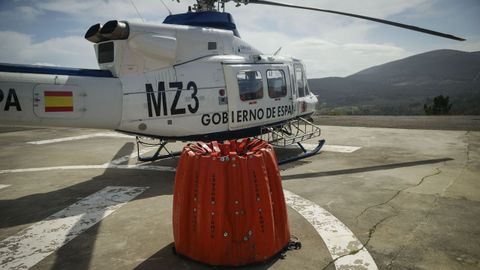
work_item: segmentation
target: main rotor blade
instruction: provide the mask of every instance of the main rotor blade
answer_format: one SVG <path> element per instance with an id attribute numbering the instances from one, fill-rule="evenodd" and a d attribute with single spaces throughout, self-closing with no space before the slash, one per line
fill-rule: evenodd
<path id="1" fill-rule="evenodd" d="M 277 2 L 262 0 L 248 0 L 248 3 L 268 5 L 285 7 L 316 11 L 336 14 L 353 17 L 376 22 L 390 25 L 411 30 L 428 34 L 446 38 L 461 41 L 465 41 L 465 39 L 452 35 L 431 30 L 411 25 L 404 24 L 386 20 L 371 17 L 355 14 L 330 10 L 315 8 L 311 7 L 301 6 Z"/>

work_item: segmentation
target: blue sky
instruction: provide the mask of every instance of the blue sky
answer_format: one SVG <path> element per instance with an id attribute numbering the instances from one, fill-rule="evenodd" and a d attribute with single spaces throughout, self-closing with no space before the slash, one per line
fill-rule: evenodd
<path id="1" fill-rule="evenodd" d="M 480 51 L 480 0 L 361 0 L 281 0 L 284 2 L 327 9 L 331 9 L 387 19 L 453 34 L 466 38 L 467 42 L 457 42 L 383 25 L 335 15 L 273 7 L 254 5 L 236 8 L 231 3 L 227 5 L 227 10 L 233 14 L 242 38 L 265 53 L 272 53 L 282 46 L 281 53 L 303 59 L 307 65 L 309 77 L 346 76 L 365 68 L 427 51 L 441 49 L 454 49 L 468 51 Z M 92 44 L 85 40 L 83 36 L 88 27 L 98 22 L 103 23 L 112 19 L 141 21 L 129 0 L 86 0 L 82 1 L 70 0 L 0 0 L 0 62 L 30 64 L 38 64 L 90 68 L 97 68 Z M 168 14 L 160 0 L 133 0 L 145 21 L 152 23 L 161 23 Z M 180 4 L 169 0 L 163 0 L 174 13 L 186 12 L 187 6 L 195 2 L 182 0 Z"/>

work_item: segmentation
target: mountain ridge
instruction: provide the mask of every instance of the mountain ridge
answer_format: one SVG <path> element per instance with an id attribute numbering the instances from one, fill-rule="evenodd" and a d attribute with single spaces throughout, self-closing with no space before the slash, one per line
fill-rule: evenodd
<path id="1" fill-rule="evenodd" d="M 480 53 L 477 57 L 477 52 L 465 52 L 453 50 L 435 50 L 394 61 L 384 64 L 365 69 L 349 76 L 348 78 L 365 81 L 370 81 L 374 80 L 389 84 L 397 83 L 403 80 L 410 80 L 413 78 L 418 78 L 420 74 L 423 79 L 438 80 L 445 80 L 466 81 L 473 80 L 478 75 L 480 64 Z"/>
<path id="2" fill-rule="evenodd" d="M 309 80 L 310 87 L 314 93 L 319 96 L 319 113 L 329 113 L 333 110 L 344 107 L 349 107 L 347 112 L 355 114 L 353 107 L 358 108 L 358 113 L 371 114 L 423 114 L 423 104 L 428 102 L 436 96 L 441 95 L 448 95 L 454 103 L 452 112 L 456 114 L 480 114 L 480 109 L 474 102 L 480 103 L 480 51 L 467 52 L 452 50 L 437 50 L 419 54 L 365 69 L 345 77 L 329 77 Z"/>

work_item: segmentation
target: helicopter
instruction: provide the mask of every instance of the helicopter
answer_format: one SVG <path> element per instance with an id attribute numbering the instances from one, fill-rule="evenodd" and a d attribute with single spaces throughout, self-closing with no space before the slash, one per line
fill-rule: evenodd
<path id="1" fill-rule="evenodd" d="M 308 151 L 300 144 L 304 141 L 319 137 L 322 131 L 308 119 L 314 113 L 318 99 L 311 90 L 308 84 L 305 64 L 299 59 L 279 55 L 278 51 L 272 55 L 265 54 L 242 39 L 231 14 L 225 11 L 225 3 L 232 1 L 237 7 L 250 4 L 276 6 L 337 14 L 375 22 L 460 41 L 465 39 L 455 36 L 414 26 L 356 14 L 263 0 L 199 0 L 185 13 L 168 15 L 161 25 L 117 20 L 92 25 L 85 34 L 85 38 L 93 43 L 99 70 L 4 64 L 0 64 L 0 124 L 75 127 L 108 129 L 137 136 L 137 146 L 150 144 L 143 139 L 150 138 L 159 140 L 157 153 L 148 158 L 137 156 L 143 161 L 159 159 L 173 154 L 160 155 L 170 141 L 205 141 L 234 139 L 259 136 L 278 146 L 297 144 L 303 152 L 297 159 L 316 154 L 325 142 L 321 140 L 315 149 Z"/>

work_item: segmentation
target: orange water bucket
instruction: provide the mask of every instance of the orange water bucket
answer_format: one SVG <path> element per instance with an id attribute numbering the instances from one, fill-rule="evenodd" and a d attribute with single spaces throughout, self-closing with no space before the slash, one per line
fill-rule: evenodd
<path id="1" fill-rule="evenodd" d="M 239 141 L 232 141 L 188 144 L 183 150 L 177 169 L 175 180 L 173 210 L 173 227 L 176 252 L 191 259 L 211 265 L 222 266 L 237 266 L 266 261 L 284 250 L 289 243 L 290 235 L 287 213 L 276 156 L 273 147 L 264 141 L 253 139 L 246 139 Z"/>

